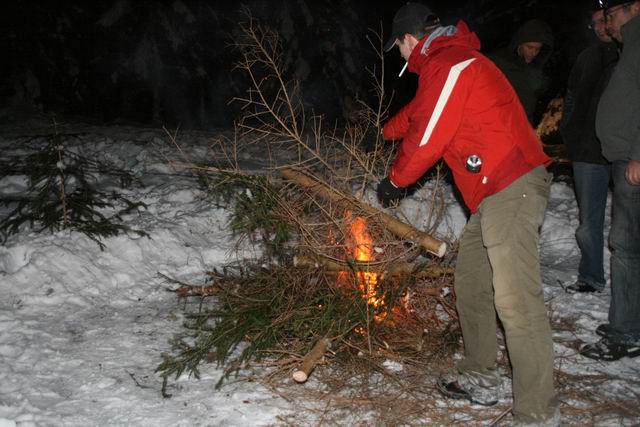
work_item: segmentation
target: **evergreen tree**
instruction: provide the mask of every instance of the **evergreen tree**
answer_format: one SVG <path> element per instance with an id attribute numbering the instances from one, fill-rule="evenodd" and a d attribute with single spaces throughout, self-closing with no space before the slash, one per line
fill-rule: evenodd
<path id="1" fill-rule="evenodd" d="M 132 229 L 121 222 L 121 215 L 135 211 L 141 207 L 146 207 L 145 203 L 132 201 L 114 191 L 105 192 L 98 189 L 97 177 L 107 175 L 119 178 L 121 189 L 129 185 L 133 182 L 133 175 L 106 162 L 89 159 L 79 154 L 64 149 L 64 136 L 57 132 L 48 137 L 48 143 L 42 150 L 22 158 L 14 158 L 2 167 L 0 179 L 10 175 L 26 175 L 29 182 L 25 195 L 18 197 L 14 195 L 0 197 L 0 203 L 10 208 L 9 212 L 0 222 L 0 229 L 4 242 L 12 234 L 17 233 L 23 224 L 27 222 L 38 231 L 48 230 L 53 231 L 69 228 L 83 233 L 96 242 L 103 251 L 102 238 L 117 235 L 122 232 L 132 232 L 141 236 L 149 236 L 144 231 Z M 110 216 L 104 212 L 116 210 Z M 125 206 L 118 210 L 116 204 Z"/>

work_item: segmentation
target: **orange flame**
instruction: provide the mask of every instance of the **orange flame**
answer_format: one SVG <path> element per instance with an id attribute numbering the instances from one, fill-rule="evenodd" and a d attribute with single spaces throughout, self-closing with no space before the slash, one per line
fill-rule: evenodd
<path id="1" fill-rule="evenodd" d="M 351 233 L 355 241 L 354 256 L 357 261 L 370 261 L 372 258 L 372 240 L 367 230 L 366 220 L 362 217 L 356 217 L 351 226 Z"/>
<path id="2" fill-rule="evenodd" d="M 365 262 L 373 260 L 373 241 L 367 229 L 367 222 L 365 218 L 361 217 L 356 217 L 351 224 L 350 230 L 354 245 L 353 251 L 353 255 L 356 261 Z M 376 287 L 378 283 L 379 273 L 373 272 L 358 272 L 357 275 L 359 287 L 367 301 L 371 306 L 377 308 L 383 305 L 383 300 L 376 297 Z M 347 219 L 351 218 L 351 212 L 347 212 Z"/>

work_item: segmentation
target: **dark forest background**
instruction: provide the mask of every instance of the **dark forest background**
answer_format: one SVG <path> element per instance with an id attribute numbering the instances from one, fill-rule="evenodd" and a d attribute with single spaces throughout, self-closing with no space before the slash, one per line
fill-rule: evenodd
<path id="1" fill-rule="evenodd" d="M 4 3 L 0 21 L 0 48 L 3 58 L 0 70 L 0 122 L 14 121 L 33 113 L 48 113 L 106 123 L 135 123 L 187 128 L 229 127 L 238 115 L 237 106 L 228 102 L 247 88 L 242 73 L 233 70 L 234 53 L 230 46 L 238 35 L 238 22 L 244 18 L 243 10 L 250 10 L 254 18 L 276 30 L 282 38 L 288 75 L 301 81 L 304 103 L 334 123 L 343 120 L 356 97 L 368 99 L 372 85 L 365 68 L 375 66 L 375 55 L 366 38 L 374 29 L 388 35 L 393 14 L 405 1 L 317 0 L 270 1 L 266 0 L 226 1 L 185 0 L 167 1 L 126 0 L 37 2 L 16 0 Z M 485 53 L 507 44 L 518 25 L 528 18 L 542 18 L 552 26 L 556 40 L 556 48 L 547 69 L 552 82 L 548 98 L 562 93 L 570 68 L 578 53 L 595 39 L 587 28 L 590 2 L 573 0 L 484 0 L 427 2 L 439 14 L 446 25 L 462 19 L 480 36 Z M 396 51 L 386 55 L 387 86 L 396 92 L 392 112 L 413 95 L 415 78 L 408 73 L 398 80 L 397 74 L 404 63 Z"/>

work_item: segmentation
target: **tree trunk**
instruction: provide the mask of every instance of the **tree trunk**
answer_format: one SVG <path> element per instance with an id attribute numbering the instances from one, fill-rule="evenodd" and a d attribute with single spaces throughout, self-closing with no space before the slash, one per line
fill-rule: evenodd
<path id="1" fill-rule="evenodd" d="M 343 263 L 329 259 L 320 259 L 315 257 L 303 256 L 296 256 L 294 259 L 294 265 L 299 266 L 321 266 L 330 272 L 350 271 L 352 269 L 358 271 L 380 273 L 395 275 L 413 274 L 421 278 L 436 278 L 448 274 L 453 274 L 454 270 L 452 267 L 444 267 L 437 265 L 429 266 L 421 270 L 416 270 L 416 265 L 409 263 L 396 263 L 392 265 L 386 265 L 372 264 L 365 262 L 354 262 L 350 263 L 344 262 Z"/>

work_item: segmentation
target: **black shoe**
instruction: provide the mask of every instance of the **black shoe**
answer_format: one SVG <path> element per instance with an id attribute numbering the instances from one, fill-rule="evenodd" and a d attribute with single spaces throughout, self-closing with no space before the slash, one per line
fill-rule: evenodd
<path id="1" fill-rule="evenodd" d="M 607 324 L 602 324 L 597 327 L 595 331 L 598 336 L 602 337 L 606 337 L 611 335 L 614 331 L 610 324 L 606 323 Z"/>
<path id="2" fill-rule="evenodd" d="M 500 379 L 497 372 L 491 371 L 485 374 L 475 377 L 468 374 L 454 372 L 439 378 L 436 386 L 439 391 L 446 397 L 454 399 L 461 399 L 470 401 L 472 403 L 487 406 L 492 406 L 498 403 L 502 389 L 500 383 Z M 491 386 L 490 383 L 497 383 Z"/>
<path id="3" fill-rule="evenodd" d="M 602 292 L 601 290 L 596 288 L 589 284 L 581 280 L 579 280 L 574 283 L 566 287 L 565 290 L 568 293 L 598 293 Z"/>
<path id="4" fill-rule="evenodd" d="M 607 361 L 615 361 L 625 357 L 633 358 L 634 357 L 640 356 L 640 346 L 636 345 L 629 345 L 614 343 L 606 338 L 602 338 L 600 341 L 582 346 L 579 351 L 583 356 L 596 360 Z"/>
<path id="5" fill-rule="evenodd" d="M 490 399 L 478 398 L 467 390 L 463 388 L 456 381 L 448 382 L 442 379 L 438 379 L 437 388 L 446 398 L 466 400 L 472 403 L 484 406 L 492 406 L 498 403 L 498 399 L 488 398 Z"/>

